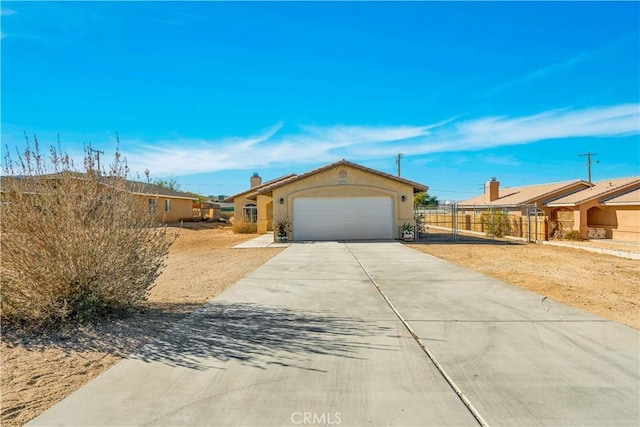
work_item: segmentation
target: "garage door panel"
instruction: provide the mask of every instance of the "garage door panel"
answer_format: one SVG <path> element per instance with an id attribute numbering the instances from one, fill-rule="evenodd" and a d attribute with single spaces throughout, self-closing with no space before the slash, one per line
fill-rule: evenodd
<path id="1" fill-rule="evenodd" d="M 392 199 L 388 197 L 353 197 L 351 198 L 298 198 L 294 200 L 294 236 L 296 240 L 348 240 L 371 239 L 391 239 L 393 235 Z"/>

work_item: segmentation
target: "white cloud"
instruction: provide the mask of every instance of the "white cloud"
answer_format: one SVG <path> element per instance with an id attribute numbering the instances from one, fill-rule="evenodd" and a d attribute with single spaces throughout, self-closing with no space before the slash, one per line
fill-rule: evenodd
<path id="1" fill-rule="evenodd" d="M 401 152 L 408 155 L 479 150 L 495 147 L 531 143 L 551 139 L 582 137 L 612 137 L 639 134 L 640 104 L 626 104 L 622 105 L 578 110 L 567 109 L 547 111 L 528 116 L 516 117 L 503 116 L 461 120 L 456 119 L 420 126 L 302 126 L 297 133 L 285 133 L 281 123 L 255 136 L 222 138 L 215 140 L 193 139 L 179 139 L 150 142 L 122 140 L 122 144 L 133 171 L 143 172 L 147 167 L 155 175 L 185 175 L 234 169 L 249 169 L 335 161 L 341 158 L 353 160 L 389 157 Z"/>

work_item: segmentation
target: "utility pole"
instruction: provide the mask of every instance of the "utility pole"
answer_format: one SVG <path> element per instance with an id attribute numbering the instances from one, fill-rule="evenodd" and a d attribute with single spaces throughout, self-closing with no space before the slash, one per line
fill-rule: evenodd
<path id="1" fill-rule="evenodd" d="M 397 166 L 397 174 L 399 178 L 401 175 L 401 159 L 403 155 L 402 153 L 398 153 L 397 156 L 396 160 Z"/>
<path id="2" fill-rule="evenodd" d="M 577 155 L 583 157 L 587 157 L 588 174 L 588 182 L 590 183 L 592 182 L 591 175 L 591 164 L 594 163 L 599 163 L 599 161 L 592 162 L 591 157 L 597 155 L 597 153 L 593 153 L 587 152 L 588 153 Z"/>
<path id="3" fill-rule="evenodd" d="M 95 150 L 90 147 L 89 148 L 90 153 L 96 153 L 97 166 L 98 174 L 102 173 L 101 172 L 100 165 L 100 154 L 104 154 L 104 151 L 96 150 Z"/>

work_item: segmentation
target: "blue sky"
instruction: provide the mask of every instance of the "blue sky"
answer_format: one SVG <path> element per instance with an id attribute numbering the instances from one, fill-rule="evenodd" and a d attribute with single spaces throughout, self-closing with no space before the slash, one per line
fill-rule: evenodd
<path id="1" fill-rule="evenodd" d="M 495 176 L 505 187 L 586 178 L 585 152 L 597 153 L 592 170 L 593 180 L 640 175 L 640 2 L 555 2 L 479 2 L 347 2 L 1 2 L 1 132 L 3 149 L 23 146 L 25 131 L 46 146 L 54 144 L 59 133 L 63 149 L 77 157 L 86 143 L 109 154 L 114 152 L 116 130 L 131 168 L 141 174 L 147 167 L 155 178 L 176 178 L 184 190 L 207 194 L 233 194 L 246 188 L 254 171 L 267 180 L 292 172 L 298 173 L 342 159 L 396 174 L 395 153 L 402 153 L 402 176 L 426 184 L 440 200 L 462 200 L 480 192 L 482 183 Z"/>

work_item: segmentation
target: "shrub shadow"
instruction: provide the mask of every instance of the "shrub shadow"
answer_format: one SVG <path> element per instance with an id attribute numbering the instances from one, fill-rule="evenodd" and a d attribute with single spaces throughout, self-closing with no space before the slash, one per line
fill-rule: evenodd
<path id="1" fill-rule="evenodd" d="M 57 348 L 67 353 L 73 353 L 96 352 L 125 357 L 138 350 L 204 304 L 200 303 L 152 303 L 148 302 L 134 310 L 118 313 L 108 318 L 104 318 L 96 322 L 74 323 L 69 323 L 43 329 L 32 329 L 18 325 L 3 323 L 2 328 L 2 341 L 12 347 L 23 347 L 30 351 L 42 352 L 50 348 Z"/>
<path id="2" fill-rule="evenodd" d="M 392 346 L 375 344 L 376 338 L 384 334 L 396 335 L 391 328 L 354 318 L 338 317 L 325 312 L 302 312 L 280 307 L 271 307 L 255 304 L 211 302 L 177 324 L 169 331 L 131 357 L 148 362 L 152 361 L 200 370 L 225 367 L 220 363 L 234 360 L 242 364 L 264 369 L 273 364 L 304 369 L 312 369 L 306 366 L 311 355 L 327 355 L 350 358 L 359 358 L 363 350 L 395 350 Z"/>

